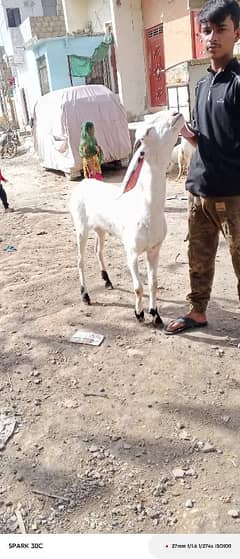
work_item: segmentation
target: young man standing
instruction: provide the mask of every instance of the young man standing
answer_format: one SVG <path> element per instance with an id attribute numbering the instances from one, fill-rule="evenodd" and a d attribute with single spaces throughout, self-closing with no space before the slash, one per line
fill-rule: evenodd
<path id="1" fill-rule="evenodd" d="M 192 159 L 186 185 L 187 190 L 191 193 L 192 201 L 189 216 L 189 248 L 188 252 L 191 293 L 186 297 L 190 304 L 190 311 L 184 316 L 171 321 L 164 330 L 167 335 L 176 334 L 192 328 L 207 326 L 206 310 L 210 297 L 215 268 L 215 262 L 220 230 L 222 232 L 229 246 L 234 270 L 238 281 L 238 294 L 240 299 L 240 65 L 233 55 L 234 46 L 240 37 L 240 8 L 237 0 L 207 0 L 199 14 L 199 22 L 206 49 L 210 57 L 211 64 L 206 77 L 199 81 L 196 90 L 196 102 L 194 116 L 194 136 L 189 141 L 196 146 L 196 151 Z"/>

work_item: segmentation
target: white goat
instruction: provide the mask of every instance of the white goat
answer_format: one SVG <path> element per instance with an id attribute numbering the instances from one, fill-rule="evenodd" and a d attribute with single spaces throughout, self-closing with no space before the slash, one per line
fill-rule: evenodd
<path id="1" fill-rule="evenodd" d="M 94 179 L 84 179 L 73 191 L 70 202 L 70 209 L 77 234 L 78 252 L 78 261 L 82 298 L 84 303 L 91 304 L 85 280 L 84 269 L 84 251 L 90 230 L 95 230 L 97 237 L 96 251 L 102 275 L 106 288 L 113 288 L 107 272 L 103 257 L 104 240 L 106 232 L 119 237 L 122 241 L 126 251 L 128 264 L 132 277 L 136 298 L 135 313 L 138 320 L 144 321 L 144 313 L 142 303 L 143 289 L 138 270 L 138 258 L 141 253 L 146 253 L 149 289 L 149 312 L 153 317 L 154 323 L 161 328 L 163 324 L 156 306 L 157 278 L 157 271 L 160 247 L 165 237 L 167 228 L 164 214 L 166 179 L 166 171 L 171 155 L 172 150 L 180 131 L 184 124 L 184 119 L 181 114 L 169 115 L 162 120 L 160 112 L 159 117 L 154 119 L 154 125 L 144 124 L 144 130 L 141 134 L 140 144 L 133 157 L 126 174 L 121 189 L 117 185 L 98 181 Z M 130 178 L 136 166 L 141 165 L 141 170 L 136 182 L 136 186 L 127 192 Z"/>
<path id="2" fill-rule="evenodd" d="M 178 148 L 178 175 L 177 180 L 179 180 L 184 172 L 187 174 L 189 169 L 190 162 L 195 150 L 195 148 L 188 140 L 183 137 L 182 136 L 181 141 L 181 142 Z"/>

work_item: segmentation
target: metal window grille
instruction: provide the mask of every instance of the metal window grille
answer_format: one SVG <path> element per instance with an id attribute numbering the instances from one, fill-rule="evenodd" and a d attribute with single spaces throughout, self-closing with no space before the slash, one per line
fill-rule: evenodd
<path id="1" fill-rule="evenodd" d="M 151 29 L 147 31 L 147 37 L 149 38 L 153 38 L 160 35 L 162 32 L 163 34 L 163 24 L 160 24 L 160 25 Z"/>

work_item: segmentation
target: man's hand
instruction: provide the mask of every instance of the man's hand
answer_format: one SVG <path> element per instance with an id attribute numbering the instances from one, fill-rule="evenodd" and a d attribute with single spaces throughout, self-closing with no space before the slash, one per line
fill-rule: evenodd
<path id="1" fill-rule="evenodd" d="M 195 149 L 198 143 L 198 137 L 195 130 L 188 124 L 186 122 L 184 126 L 181 130 L 181 133 L 182 137 L 186 139 Z"/>

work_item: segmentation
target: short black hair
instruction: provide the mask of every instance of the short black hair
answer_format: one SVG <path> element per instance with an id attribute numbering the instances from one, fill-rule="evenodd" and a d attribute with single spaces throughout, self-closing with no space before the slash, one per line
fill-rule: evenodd
<path id="1" fill-rule="evenodd" d="M 223 22 L 226 18 L 226 17 L 230 16 L 234 24 L 234 28 L 237 29 L 240 24 L 240 8 L 238 2 L 235 0 L 207 0 L 198 15 L 198 20 L 200 24 L 203 24 L 209 22 L 217 25 Z"/>

